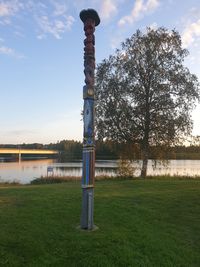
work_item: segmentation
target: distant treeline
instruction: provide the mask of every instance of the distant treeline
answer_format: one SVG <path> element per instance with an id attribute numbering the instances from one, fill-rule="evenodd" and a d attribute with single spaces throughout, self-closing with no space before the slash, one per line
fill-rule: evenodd
<path id="1" fill-rule="evenodd" d="M 141 151 L 139 145 L 135 144 L 122 143 L 118 143 L 111 141 L 96 141 L 96 159 L 103 159 L 107 160 L 112 159 L 126 158 L 136 160 L 141 158 Z M 13 148 L 36 149 L 51 149 L 60 151 L 59 156 L 62 161 L 67 160 L 80 160 L 82 157 L 82 143 L 78 141 L 70 140 L 63 140 L 57 143 L 43 144 L 37 143 L 16 145 L 10 144 L 4 145 L 0 145 L 1 148 Z M 151 146 L 150 149 L 151 159 L 200 159 L 200 145 L 195 145 L 185 146 L 181 146 L 169 147 L 170 148 Z"/>

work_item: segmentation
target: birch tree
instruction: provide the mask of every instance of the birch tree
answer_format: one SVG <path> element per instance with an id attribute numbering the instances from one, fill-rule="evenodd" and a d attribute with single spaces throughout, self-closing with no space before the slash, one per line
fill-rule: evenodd
<path id="1" fill-rule="evenodd" d="M 151 145 L 168 146 L 178 143 L 180 139 L 190 134 L 192 129 L 192 124 L 191 113 L 200 97 L 199 85 L 197 77 L 193 74 L 191 74 L 188 68 L 184 66 L 184 59 L 188 54 L 188 50 L 182 48 L 182 44 L 180 34 L 175 30 L 170 31 L 164 28 L 152 29 L 148 27 L 144 34 L 139 30 L 129 38 L 122 43 L 121 49 L 116 50 L 115 54 L 104 60 L 97 66 L 96 79 L 96 130 L 98 138 L 106 140 L 113 140 L 119 142 L 131 142 L 139 144 L 142 152 L 142 160 L 141 177 L 147 176 L 147 168 L 149 156 L 149 148 Z"/>

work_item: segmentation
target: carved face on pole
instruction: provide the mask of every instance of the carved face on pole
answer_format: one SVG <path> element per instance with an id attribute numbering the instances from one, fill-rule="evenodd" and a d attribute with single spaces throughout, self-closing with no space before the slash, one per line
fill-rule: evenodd
<path id="1" fill-rule="evenodd" d="M 87 19 L 84 25 L 84 29 L 86 37 L 87 36 L 89 36 L 94 33 L 95 29 L 95 21 L 91 19 Z"/>

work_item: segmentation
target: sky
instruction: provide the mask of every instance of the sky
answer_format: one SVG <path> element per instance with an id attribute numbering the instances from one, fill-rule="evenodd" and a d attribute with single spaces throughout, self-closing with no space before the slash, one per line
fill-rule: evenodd
<path id="1" fill-rule="evenodd" d="M 163 26 L 170 30 L 175 29 L 181 34 L 184 47 L 188 49 L 190 53 L 185 62 L 185 66 L 200 79 L 200 0 L 194 0 L 71 0 L 0 0 L 0 125 L 0 144 L 41 143 L 45 144 L 65 139 L 82 141 L 83 129 L 81 114 L 83 105 L 82 90 L 84 85 L 83 62 L 83 42 L 84 38 L 83 24 L 79 17 L 79 13 L 83 9 L 94 8 L 99 14 L 101 21 L 95 32 L 96 42 L 96 64 L 100 63 L 103 59 L 114 53 L 116 48 L 120 48 L 121 42 L 135 33 L 138 28 L 144 32 L 147 26 L 155 28 Z M 200 103 L 192 114 L 194 122 L 193 135 L 200 135 Z"/>

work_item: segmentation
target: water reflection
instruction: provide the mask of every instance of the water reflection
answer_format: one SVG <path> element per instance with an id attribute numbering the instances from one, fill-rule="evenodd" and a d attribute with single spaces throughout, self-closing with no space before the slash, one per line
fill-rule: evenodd
<path id="1" fill-rule="evenodd" d="M 82 161 L 60 163 L 55 160 L 51 159 L 43 159 L 41 160 L 35 160 L 16 162 L 0 162 L 0 180 L 6 182 L 10 182 L 17 181 L 24 184 L 28 183 L 35 178 L 43 176 L 47 176 L 49 166 L 52 170 L 54 176 L 72 176 L 74 177 L 81 176 L 82 170 Z M 153 169 L 153 163 L 150 159 L 148 166 L 148 175 L 162 175 L 166 174 L 175 175 L 187 175 L 191 176 L 200 175 L 200 160 L 170 160 L 168 166 L 158 165 Z M 115 176 L 116 174 L 118 164 L 117 161 L 96 161 L 96 175 L 102 175 Z M 133 164 L 137 169 L 135 175 L 138 176 L 140 172 L 141 165 L 141 161 Z"/>
<path id="2" fill-rule="evenodd" d="M 53 175 L 58 176 L 70 176 L 74 177 L 81 176 L 82 172 L 82 161 L 60 163 L 55 160 L 51 159 L 44 159 L 42 160 L 27 161 L 15 162 L 6 162 L 0 163 L 0 180 L 4 182 L 11 182 L 16 181 L 25 184 L 36 178 L 43 176 Z M 96 175 L 115 175 L 116 173 L 117 162 L 112 161 L 108 162 L 102 161 L 96 163 Z M 49 167 L 52 171 L 48 172 Z"/>

